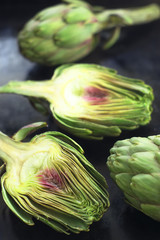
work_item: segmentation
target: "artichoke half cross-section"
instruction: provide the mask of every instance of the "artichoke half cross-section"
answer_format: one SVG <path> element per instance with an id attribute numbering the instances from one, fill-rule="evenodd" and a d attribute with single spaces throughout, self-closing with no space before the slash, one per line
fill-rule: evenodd
<path id="1" fill-rule="evenodd" d="M 126 200 L 129 204 L 155 220 L 160 221 L 160 135 L 154 135 L 156 136 L 142 137 L 133 137 L 130 139 L 121 140 L 116 142 L 110 151 L 110 155 L 108 158 L 107 164 L 110 171 L 111 176 L 118 186 L 123 192 Z"/>
<path id="2" fill-rule="evenodd" d="M 140 80 L 127 78 L 119 75 L 114 70 L 97 65 L 87 64 L 67 64 L 57 68 L 51 80 L 41 81 L 12 81 L 0 88 L 0 93 L 13 93 L 20 94 L 31 97 L 34 97 L 34 105 L 39 111 L 44 111 L 43 99 L 47 100 L 50 105 L 50 109 L 54 117 L 65 130 L 79 137 L 94 139 L 101 139 L 105 136 L 119 136 L 122 130 L 130 130 L 135 129 L 150 122 L 152 109 L 153 92 L 151 87 Z"/>
<path id="3" fill-rule="evenodd" d="M 92 222 L 97 221 L 101 218 L 109 206 L 109 202 L 107 188 L 107 184 L 105 179 L 84 156 L 82 148 L 73 140 L 60 132 L 45 132 L 34 137 L 28 142 L 21 142 L 27 135 L 40 128 L 47 125 L 40 122 L 26 126 L 21 129 L 11 138 L 0 132 L 0 157 L 4 162 L 6 166 L 6 170 L 1 179 L 1 183 L 2 193 L 4 200 L 10 209 L 24 222 L 29 225 L 34 225 L 33 218 L 41 221 L 56 230 L 68 234 L 71 232 L 76 233 L 83 231 L 88 231 Z"/>

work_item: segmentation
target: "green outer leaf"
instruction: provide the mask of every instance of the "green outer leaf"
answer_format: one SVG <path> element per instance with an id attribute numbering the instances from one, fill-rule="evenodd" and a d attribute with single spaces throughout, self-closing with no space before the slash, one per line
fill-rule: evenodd
<path id="1" fill-rule="evenodd" d="M 139 200 L 137 200 L 139 199 L 135 197 L 137 196 L 130 195 L 126 193 L 124 193 L 125 198 L 125 202 L 129 204 L 133 207 L 137 209 L 137 210 L 141 210 L 141 205 Z"/>
<path id="2" fill-rule="evenodd" d="M 54 41 L 56 45 L 56 46 L 66 48 L 72 48 L 77 46 L 77 45 L 81 44 L 90 39 L 92 39 L 92 25 L 71 24 L 72 25 L 67 25 L 57 32 L 54 36 Z"/>
<path id="3" fill-rule="evenodd" d="M 154 220 L 159 221 L 160 221 L 160 206 L 158 205 L 145 204 L 141 204 L 141 209 L 142 207 L 143 212 L 145 212 L 145 214 L 146 214 L 154 219 Z"/>
<path id="4" fill-rule="evenodd" d="M 6 204 L 15 215 L 19 217 L 22 221 L 29 225 L 34 225 L 34 223 L 32 219 L 32 216 L 26 212 L 21 208 L 18 205 L 13 199 L 7 192 L 4 186 L 4 182 L 5 174 L 1 177 L 1 179 L 2 195 L 4 200 Z"/>
<path id="5" fill-rule="evenodd" d="M 34 55 L 36 54 L 39 62 L 43 63 L 44 59 L 45 60 L 45 64 L 50 65 L 50 66 L 54 64 L 58 65 L 63 63 L 64 61 L 67 62 L 73 62 L 87 54 L 94 49 L 97 45 L 99 41 L 99 39 L 98 35 L 95 35 L 94 38 L 88 39 L 88 41 L 84 43 L 86 44 L 79 45 L 71 49 L 69 48 L 58 48 L 57 46 L 57 50 L 51 52 L 50 55 L 46 54 L 41 58 L 38 56 L 39 54 L 38 52 L 36 53 Z"/>
<path id="6" fill-rule="evenodd" d="M 90 129 L 84 128 L 80 127 L 82 128 L 75 127 L 75 126 L 73 127 L 62 120 L 61 119 L 58 115 L 54 114 L 54 118 L 56 119 L 63 129 L 64 129 L 70 132 L 76 136 L 80 137 L 89 138 L 95 139 L 98 140 L 98 139 L 101 140 L 104 138 L 102 137 L 95 137 L 91 134 L 93 133 Z"/>
<path id="7" fill-rule="evenodd" d="M 92 18 L 94 16 L 93 14 L 88 8 L 84 7 L 77 7 L 79 8 L 74 8 L 69 11 L 64 17 L 65 21 L 70 24 L 86 21 L 89 21 L 91 17 Z"/>
<path id="8" fill-rule="evenodd" d="M 158 173 L 146 174 L 140 173 L 142 174 L 138 174 L 133 177 L 131 182 L 130 187 L 132 190 L 135 196 L 139 199 L 141 203 L 148 203 L 158 205 L 160 204 L 160 172 Z"/>
<path id="9" fill-rule="evenodd" d="M 54 18 L 54 19 L 62 15 L 62 14 L 66 9 L 68 10 L 69 8 L 70 7 L 65 4 L 57 4 L 59 5 L 48 7 L 46 8 L 37 13 L 33 18 L 26 23 L 25 27 L 28 27 L 28 23 L 29 25 L 32 20 L 34 22 L 30 25 L 34 27 L 35 24 L 32 24 L 36 22 L 35 21 L 43 22 L 44 21 L 52 19 L 50 18 Z"/>
<path id="10" fill-rule="evenodd" d="M 17 141 L 21 141 L 27 137 L 29 135 L 39 129 L 45 127 L 47 127 L 47 123 L 45 122 L 35 122 L 37 123 L 33 123 L 29 125 L 25 126 L 19 130 L 18 131 L 18 132 L 14 134 L 12 138 Z"/>
<path id="11" fill-rule="evenodd" d="M 64 118 L 58 115 L 54 112 L 53 113 L 53 114 L 56 120 L 60 123 L 61 123 L 63 128 L 65 128 L 73 134 L 78 136 L 79 138 L 80 136 L 82 137 L 99 140 L 103 139 L 104 136 L 119 136 L 121 132 L 120 128 L 117 126 L 108 126 L 102 125 L 87 121 L 83 120 L 74 119 L 68 118 Z"/>
<path id="12" fill-rule="evenodd" d="M 59 232 L 61 232 L 69 235 L 69 233 L 67 231 L 66 227 L 65 227 L 56 221 L 52 220 L 47 220 L 47 219 L 42 217 L 38 217 L 38 221 L 39 220 L 47 225 L 52 228 Z"/>
<path id="13" fill-rule="evenodd" d="M 125 173 L 122 173 L 118 174 L 114 177 L 116 177 L 116 182 L 118 186 L 119 186 L 121 190 L 126 192 L 127 194 L 132 195 L 133 193 L 131 188 L 130 190 L 130 183 L 132 179 L 132 174 Z"/>

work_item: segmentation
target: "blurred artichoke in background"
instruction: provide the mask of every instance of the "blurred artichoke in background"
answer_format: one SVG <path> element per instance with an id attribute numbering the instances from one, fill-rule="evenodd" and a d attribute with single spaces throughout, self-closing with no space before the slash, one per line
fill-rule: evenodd
<path id="1" fill-rule="evenodd" d="M 125 196 L 126 201 L 131 205 L 145 214 L 158 221 L 160 221 L 160 135 L 155 136 L 151 136 L 147 138 L 143 137 L 132 137 L 131 139 L 121 140 L 116 142 L 113 147 L 110 151 L 111 154 L 108 158 L 107 164 L 110 170 L 111 176 L 119 187 L 123 192 Z"/>
<path id="2" fill-rule="evenodd" d="M 34 105 L 39 111 L 44 111 L 43 99 L 47 100 L 50 104 L 50 108 L 55 119 L 59 122 L 62 127 L 71 133 L 79 137 L 86 138 L 101 139 L 105 136 L 119 136 L 122 129 L 130 130 L 135 129 L 142 125 L 148 124 L 151 118 L 153 94 L 151 87 L 145 84 L 142 80 L 131 79 L 118 75 L 114 70 L 97 65 L 87 64 L 67 64 L 57 68 L 51 80 L 41 81 L 30 81 L 22 82 L 12 81 L 0 88 L 0 93 L 11 93 L 22 94 L 30 97 L 34 97 Z"/>
<path id="3" fill-rule="evenodd" d="M 109 206 L 107 188 L 107 184 L 104 178 L 87 160 L 84 156 L 82 148 L 74 141 L 65 135 L 59 132 L 45 132 L 36 136 L 29 142 L 21 142 L 29 133 L 34 131 L 39 128 L 45 126 L 45 123 L 36 123 L 27 126 L 21 129 L 11 138 L 0 132 L 0 156 L 6 165 L 6 172 L 2 175 L 1 180 L 2 193 L 4 200 L 10 209 L 23 221 L 29 225 L 34 225 L 32 216 L 60 232 L 67 233 L 73 232 L 78 233 L 81 231 L 88 231 L 90 225 L 94 221 L 98 221 Z"/>
<path id="4" fill-rule="evenodd" d="M 21 53 L 27 58 L 32 61 L 47 65 L 54 65 L 76 61 L 89 54 L 99 43 L 99 33 L 103 30 L 111 30 L 112 33 L 103 48 L 109 48 L 118 40 L 120 33 L 120 27 L 146 23 L 160 18 L 160 6 L 153 4 L 139 8 L 127 9 L 106 10 L 101 7 L 93 7 L 84 1 L 76 0 L 65 0 L 64 3 L 47 8 L 41 11 L 37 14 L 29 21 L 25 25 L 18 35 L 18 41 Z"/>

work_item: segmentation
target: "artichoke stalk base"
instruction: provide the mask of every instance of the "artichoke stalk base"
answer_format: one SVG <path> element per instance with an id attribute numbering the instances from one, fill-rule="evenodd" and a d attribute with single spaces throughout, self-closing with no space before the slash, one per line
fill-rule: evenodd
<path id="1" fill-rule="evenodd" d="M 2 175 L 1 180 L 2 193 L 4 200 L 10 209 L 24 222 L 29 225 L 34 225 L 33 217 L 41 221 L 56 230 L 68 234 L 71 232 L 78 233 L 81 231 L 88 231 L 93 221 L 98 221 L 109 206 L 109 202 L 107 188 L 107 184 L 104 177 L 98 172 L 84 156 L 82 148 L 74 141 L 65 135 L 59 132 L 45 132 L 32 138 L 31 142 L 21 142 L 29 134 L 42 127 L 47 125 L 41 122 L 28 125 L 21 129 L 11 138 L 0 132 L 0 156 L 6 165 L 6 172 Z"/>
<path id="2" fill-rule="evenodd" d="M 122 130 L 132 130 L 137 128 L 142 125 L 146 125 L 150 122 L 151 118 L 153 95 L 152 88 L 141 80 L 128 78 L 118 75 L 115 70 L 92 64 L 67 64 L 57 68 L 51 80 L 41 81 L 27 81 L 23 82 L 17 81 L 12 81 L 5 85 L 0 87 L 0 93 L 13 93 L 25 95 L 32 99 L 33 105 L 40 111 L 44 113 L 48 110 L 44 108 L 43 99 L 49 102 L 51 111 L 54 117 L 65 130 L 78 137 L 101 140 L 106 136 L 119 136 Z"/>
<path id="3" fill-rule="evenodd" d="M 110 155 L 108 158 L 107 165 L 110 171 L 111 176 L 118 186 L 123 192 L 126 200 L 129 204 L 155 220 L 160 221 L 160 135 L 156 135 L 154 136 L 149 136 L 148 138 L 142 137 L 133 137 L 130 139 L 121 140 L 116 142 L 110 151 Z"/>

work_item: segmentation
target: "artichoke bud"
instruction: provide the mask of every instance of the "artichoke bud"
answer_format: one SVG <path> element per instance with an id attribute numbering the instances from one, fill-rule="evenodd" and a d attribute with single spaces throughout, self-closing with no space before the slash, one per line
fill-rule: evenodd
<path id="1" fill-rule="evenodd" d="M 106 10 L 101 7 L 93 7 L 89 4 L 83 1 L 71 0 L 45 9 L 36 14 L 32 19 L 28 21 L 18 35 L 18 41 L 21 53 L 27 58 L 34 62 L 51 66 L 61 64 L 73 62 L 79 60 L 87 55 L 99 44 L 100 38 L 100 32 L 104 30 L 111 32 L 111 36 L 106 41 L 104 48 L 110 48 L 118 39 L 120 35 L 120 28 L 124 26 L 128 26 L 152 21 L 160 18 L 160 8 L 157 4 L 152 4 L 144 7 L 132 9 L 108 9 Z"/>
<path id="2" fill-rule="evenodd" d="M 143 137 L 133 137 L 130 139 L 121 140 L 116 142 L 110 151 L 110 155 L 108 158 L 107 165 L 110 171 L 111 176 L 118 186 L 123 192 L 126 200 L 129 204 L 155 220 L 160 221 L 160 149 L 160 134 L 155 136 Z"/>
<path id="3" fill-rule="evenodd" d="M 34 225 L 33 217 L 43 222 L 58 231 L 68 234 L 71 232 L 78 233 L 81 231 L 88 231 L 93 221 L 98 221 L 103 215 L 109 206 L 109 203 L 106 180 L 91 164 L 84 156 L 82 148 L 73 140 L 60 132 L 44 132 L 32 138 L 30 142 L 21 142 L 29 134 L 42 127 L 47 125 L 44 123 L 35 123 L 20 129 L 11 139 L 0 131 L 0 156 L 6 165 L 6 171 L 1 178 L 2 193 L 4 200 L 10 209 L 24 222 L 29 225 Z"/>
<path id="4" fill-rule="evenodd" d="M 73 62 L 81 58 L 86 55 L 94 49 L 97 44 L 98 40 L 97 36 L 92 33 L 97 32 L 97 28 L 100 28 L 96 18 L 89 5 L 84 3 L 80 1 L 74 1 L 64 4 L 60 4 L 56 6 L 50 7 L 39 12 L 35 17 L 25 24 L 24 28 L 19 34 L 18 38 L 20 49 L 23 55 L 33 61 L 44 64 L 45 61 L 47 65 L 55 65 L 68 62 Z"/>
<path id="5" fill-rule="evenodd" d="M 146 125 L 150 122 L 151 118 L 153 95 L 152 88 L 140 80 L 127 78 L 119 75 L 112 69 L 92 64 L 67 64 L 57 68 L 51 80 L 41 81 L 42 82 L 34 81 L 19 82 L 13 81 L 4 86 L 0 87 L 0 93 L 11 93 L 22 94 L 26 96 L 37 98 L 37 103 L 34 104 L 38 109 L 42 109 L 43 105 L 41 103 L 43 99 L 49 101 L 51 111 L 54 117 L 64 129 L 72 134 L 82 138 L 101 139 L 106 136 L 119 136 L 122 130 L 132 130 L 137 128 L 142 125 Z"/>

